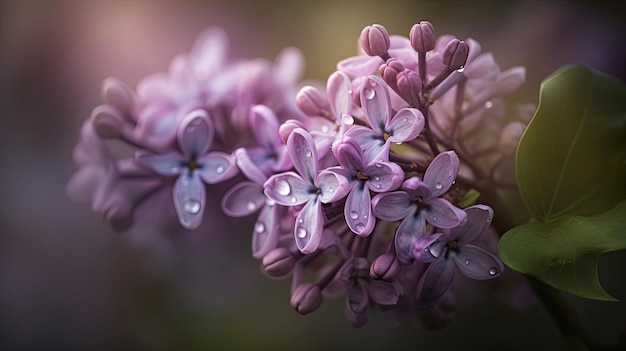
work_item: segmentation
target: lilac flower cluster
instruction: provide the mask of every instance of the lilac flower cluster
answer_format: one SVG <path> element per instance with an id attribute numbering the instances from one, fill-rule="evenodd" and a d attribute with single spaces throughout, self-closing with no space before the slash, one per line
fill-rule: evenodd
<path id="1" fill-rule="evenodd" d="M 482 187 L 505 187 L 512 181 L 498 171 L 499 164 L 511 154 L 525 124 L 504 119 L 501 95 L 515 90 L 524 80 L 523 67 L 501 72 L 490 53 L 481 53 L 481 46 L 472 39 L 462 40 L 446 35 L 436 38 L 431 23 L 424 21 L 412 27 L 409 37 L 390 36 L 384 27 L 376 24 L 362 29 L 359 55 L 342 60 L 324 85 L 296 87 L 303 57 L 292 47 L 282 52 L 273 64 L 264 60 L 226 60 L 227 40 L 222 30 L 211 28 L 201 35 L 190 52 L 175 57 L 168 71 L 142 79 L 134 92 L 117 79 L 107 79 L 102 86 L 102 104 L 84 124 L 74 156 L 79 168 L 67 187 L 71 194 L 91 201 L 93 209 L 119 230 L 130 228 L 139 206 L 157 214 L 167 205 L 148 200 L 158 191 L 170 191 L 177 222 L 187 230 L 199 227 L 209 200 L 207 185 L 236 180 L 220 202 L 223 212 L 232 217 L 257 216 L 252 232 L 252 255 L 260 260 L 267 276 L 292 278 L 291 305 L 302 315 L 317 310 L 325 297 L 345 296 L 345 315 L 355 327 L 366 323 L 369 310 L 376 307 L 394 311 L 396 315 L 448 319 L 454 303 L 451 287 L 455 270 L 472 279 L 483 280 L 500 276 L 505 266 L 485 245 L 494 213 L 490 206 L 474 203 Z M 121 150 L 116 141 L 131 147 Z"/>

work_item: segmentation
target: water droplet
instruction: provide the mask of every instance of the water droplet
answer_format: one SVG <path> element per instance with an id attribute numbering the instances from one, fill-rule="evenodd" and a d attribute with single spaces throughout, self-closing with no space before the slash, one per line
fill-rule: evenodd
<path id="1" fill-rule="evenodd" d="M 379 176 L 375 176 L 374 179 L 376 181 L 380 181 L 380 177 Z"/>
<path id="2" fill-rule="evenodd" d="M 342 123 L 345 125 L 353 125 L 354 123 L 354 118 L 352 116 L 345 114 L 342 117 Z"/>
<path id="3" fill-rule="evenodd" d="M 335 192 L 334 191 L 334 189 L 335 188 L 331 187 L 327 190 L 331 193 Z"/>
<path id="4" fill-rule="evenodd" d="M 256 223 L 255 228 L 256 233 L 257 233 L 261 234 L 265 232 L 266 228 L 263 222 L 260 221 Z"/>
<path id="5" fill-rule="evenodd" d="M 291 190 L 290 186 L 286 180 L 280 180 L 276 181 L 275 185 L 276 191 L 276 193 L 282 196 L 286 196 L 290 194 Z"/>
<path id="6" fill-rule="evenodd" d="M 266 201 L 266 206 L 273 207 L 275 205 L 275 201 L 271 199 L 267 198 Z"/>
<path id="7" fill-rule="evenodd" d="M 299 218 L 298 221 L 298 223 L 302 224 L 304 222 L 303 218 Z"/>
<path id="8" fill-rule="evenodd" d="M 441 183 L 436 183 L 435 186 L 436 189 L 439 190 L 443 188 L 443 184 Z"/>
<path id="9" fill-rule="evenodd" d="M 467 265 L 471 264 L 470 263 L 470 261 L 471 260 L 467 259 L 463 262 Z"/>
<path id="10" fill-rule="evenodd" d="M 189 199 L 184 203 L 183 208 L 184 211 L 190 214 L 196 214 L 200 212 L 201 206 L 200 201 L 199 201 L 195 199 Z"/>
<path id="11" fill-rule="evenodd" d="M 305 154 L 307 156 L 305 157 L 310 157 L 312 156 L 312 152 L 309 150 L 307 150 Z"/>
<path id="12" fill-rule="evenodd" d="M 452 177 L 452 172 L 450 172 L 446 175 L 449 177 Z"/>
<path id="13" fill-rule="evenodd" d="M 464 67 L 460 67 L 462 68 L 457 69 L 457 72 L 462 73 L 464 71 Z"/>
<path id="14" fill-rule="evenodd" d="M 302 239 L 306 237 L 307 235 L 307 231 L 303 227 L 299 227 L 296 232 L 296 235 L 300 238 Z"/>
<path id="15" fill-rule="evenodd" d="M 248 210 L 251 211 L 255 210 L 257 206 L 255 202 L 253 201 L 249 201 L 246 205 Z"/>
<path id="16" fill-rule="evenodd" d="M 493 107 L 493 103 L 490 101 L 486 101 L 484 105 L 486 109 L 489 109 Z"/>
<path id="17" fill-rule="evenodd" d="M 217 175 L 218 174 L 223 174 L 225 170 L 225 167 L 222 165 L 218 165 L 216 168 Z"/>
<path id="18" fill-rule="evenodd" d="M 434 216 L 433 217 L 433 221 L 437 221 L 438 219 L 438 217 Z"/>
<path id="19" fill-rule="evenodd" d="M 489 274 L 492 276 L 496 275 L 498 273 L 498 269 L 494 267 L 491 267 L 489 270 Z"/>
<path id="20" fill-rule="evenodd" d="M 322 126 L 321 130 L 323 133 L 327 133 L 329 131 L 329 127 L 327 125 L 323 125 L 325 126 Z"/>
<path id="21" fill-rule="evenodd" d="M 364 93 L 364 95 L 367 100 L 371 100 L 375 97 L 376 93 L 374 88 L 372 87 L 365 87 L 363 91 Z"/>
<path id="22" fill-rule="evenodd" d="M 360 223 L 356 224 L 355 228 L 357 232 L 361 232 L 365 229 L 365 225 L 363 223 Z"/>
<path id="23" fill-rule="evenodd" d="M 406 119 L 405 117 L 403 120 L 403 123 L 407 123 L 408 121 L 407 117 Z"/>
<path id="24" fill-rule="evenodd" d="M 359 214 L 355 211 L 351 211 L 350 213 L 350 217 L 353 219 L 357 219 L 359 216 Z"/>
<path id="25" fill-rule="evenodd" d="M 297 202 L 297 198 L 294 196 L 290 199 L 291 203 L 296 203 Z"/>
<path id="26" fill-rule="evenodd" d="M 380 189 L 381 187 L 380 183 L 379 185 L 378 183 L 376 186 L 376 189 Z"/>
<path id="27" fill-rule="evenodd" d="M 397 145 L 400 145 L 404 142 L 396 142 Z"/>
<path id="28" fill-rule="evenodd" d="M 366 219 L 368 218 L 368 215 L 363 215 L 363 218 Z"/>
<path id="29" fill-rule="evenodd" d="M 490 216 L 489 218 L 488 216 L 486 219 L 486 223 L 487 221 L 489 223 L 491 220 Z"/>
<path id="30" fill-rule="evenodd" d="M 175 174 L 180 172 L 180 169 L 177 167 L 172 167 L 171 169 L 171 173 L 174 173 Z"/>

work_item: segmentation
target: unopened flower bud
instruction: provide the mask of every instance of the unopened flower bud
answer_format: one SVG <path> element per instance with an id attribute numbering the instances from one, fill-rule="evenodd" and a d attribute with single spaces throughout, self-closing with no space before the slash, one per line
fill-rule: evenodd
<path id="1" fill-rule="evenodd" d="M 132 92 L 123 82 L 118 79 L 110 76 L 103 81 L 101 89 L 101 98 L 104 103 L 110 105 L 117 107 L 121 112 L 129 114 L 131 113 L 134 99 L 134 96 Z"/>
<path id="2" fill-rule="evenodd" d="M 291 299 L 291 305 L 298 313 L 303 314 L 307 314 L 319 308 L 323 300 L 321 289 L 315 284 L 309 282 L 305 282 L 296 287 L 292 294 Z"/>
<path id="3" fill-rule="evenodd" d="M 456 39 L 452 39 L 446 46 L 443 52 L 442 57 L 443 62 L 448 68 L 452 70 L 456 70 L 462 68 L 466 63 L 468 57 L 469 51 L 469 46 L 466 42 Z"/>
<path id="4" fill-rule="evenodd" d="M 393 281 L 397 276 L 400 270 L 400 265 L 399 261 L 395 255 L 387 253 L 385 253 L 376 258 L 372 263 L 370 267 L 370 275 L 372 278 L 387 281 Z"/>
<path id="5" fill-rule="evenodd" d="M 296 128 L 301 128 L 306 129 L 306 128 L 302 122 L 294 119 L 289 119 L 280 125 L 279 130 L 279 136 L 283 142 L 284 143 L 286 144 L 288 138 L 292 131 Z"/>
<path id="6" fill-rule="evenodd" d="M 509 157 L 514 155 L 516 151 L 518 143 L 521 137 L 524 132 L 526 127 L 522 122 L 515 121 L 506 125 L 502 130 L 499 137 L 498 146 L 501 153 L 505 156 Z"/>
<path id="7" fill-rule="evenodd" d="M 117 201 L 112 203 L 111 203 L 104 213 L 104 219 L 111 224 L 111 225 L 115 230 L 120 231 L 124 230 L 128 228 L 132 225 L 133 219 L 132 217 L 133 213 L 132 209 L 130 205 L 127 201 Z"/>
<path id="8" fill-rule="evenodd" d="M 395 58 L 390 58 L 379 67 L 379 71 L 382 77 L 388 84 L 393 85 L 397 84 L 397 75 L 401 72 L 405 70 L 405 69 L 401 62 Z"/>
<path id="9" fill-rule="evenodd" d="M 269 276 L 276 277 L 281 277 L 286 275 L 291 272 L 295 265 L 296 260 L 292 253 L 288 249 L 283 247 L 279 247 L 274 249 L 269 252 L 263 257 L 262 262 L 264 270 Z"/>
<path id="10" fill-rule="evenodd" d="M 389 35 L 385 27 L 378 24 L 374 24 L 366 27 L 362 30 L 360 37 L 360 44 L 363 49 L 367 55 L 372 56 L 382 56 L 386 55 L 390 46 L 390 40 Z"/>
<path id="11" fill-rule="evenodd" d="M 93 126 L 93 128 L 97 135 L 105 139 L 119 138 L 122 133 L 123 125 L 124 122 L 122 114 L 116 107 L 109 105 L 99 105 L 92 112 L 91 119 Z"/>
<path id="12" fill-rule="evenodd" d="M 396 76 L 398 89 L 403 98 L 409 102 L 413 107 L 417 106 L 420 100 L 420 96 L 422 85 L 421 80 L 419 76 L 416 72 L 409 70 L 404 70 Z"/>
<path id="13" fill-rule="evenodd" d="M 430 22 L 426 21 L 422 21 L 418 24 L 415 24 L 412 28 L 409 36 L 411 45 L 416 52 L 423 53 L 427 52 L 435 48 L 436 41 L 434 32 L 434 28 Z"/>
<path id="14" fill-rule="evenodd" d="M 312 86 L 305 86 L 300 89 L 296 96 L 296 104 L 306 115 L 311 116 L 320 116 L 325 115 L 323 111 L 327 109 L 324 96 L 322 94 L 319 90 Z"/>

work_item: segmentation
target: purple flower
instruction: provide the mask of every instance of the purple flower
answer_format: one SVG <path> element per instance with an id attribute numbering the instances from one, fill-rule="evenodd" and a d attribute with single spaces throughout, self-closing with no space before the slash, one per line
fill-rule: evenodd
<path id="1" fill-rule="evenodd" d="M 234 157 L 222 152 L 208 152 L 213 139 L 213 127 L 208 115 L 205 110 L 194 110 L 184 117 L 177 131 L 177 142 L 181 152 L 175 150 L 165 154 L 154 154 L 138 151 L 135 157 L 138 163 L 151 169 L 158 174 L 177 177 L 173 190 L 173 200 L 180 224 L 187 229 L 193 229 L 199 226 L 202 220 L 205 204 L 205 187 L 203 183 L 214 184 L 230 178 L 236 174 L 238 170 L 235 165 Z"/>
<path id="2" fill-rule="evenodd" d="M 415 139 L 424 127 L 424 117 L 419 110 L 412 108 L 403 108 L 393 115 L 390 96 L 387 85 L 380 77 L 370 76 L 365 80 L 360 96 L 362 105 L 369 127 L 354 125 L 346 134 L 355 139 L 365 151 L 366 158 L 369 160 L 388 161 L 389 146 L 392 142 L 401 143 Z"/>
<path id="3" fill-rule="evenodd" d="M 416 177 L 409 178 L 402 185 L 403 190 L 394 192 L 379 194 L 374 197 L 372 201 L 375 216 L 383 220 L 390 221 L 402 220 L 396 231 L 395 240 L 396 253 L 403 262 L 410 262 L 414 259 L 412 253 L 414 242 L 426 234 L 426 222 L 437 228 L 453 228 L 465 222 L 466 218 L 466 213 L 453 205 L 447 200 L 439 197 L 448 191 L 454 181 L 459 169 L 459 159 L 455 152 L 447 151 L 436 156 L 426 170 L 423 181 Z"/>
<path id="4" fill-rule="evenodd" d="M 493 217 L 493 211 L 490 207 L 483 205 L 473 205 L 464 210 L 467 214 L 467 222 L 461 226 L 421 238 L 414 243 L 413 254 L 416 259 L 430 264 L 420 279 L 417 288 L 417 300 L 420 308 L 428 308 L 434 306 L 442 295 L 447 291 L 453 280 L 455 266 L 467 277 L 478 280 L 482 280 L 494 278 L 500 275 L 504 269 L 504 265 L 498 257 L 484 249 L 475 245 L 475 243 L 490 225 Z"/>
<path id="5" fill-rule="evenodd" d="M 340 166 L 327 169 L 341 175 L 347 179 L 349 192 L 344 208 L 345 219 L 350 229 L 355 233 L 361 236 L 368 236 L 373 230 L 375 223 L 375 219 L 372 213 L 370 190 L 376 192 L 385 192 L 397 189 L 401 184 L 404 177 L 404 172 L 396 163 L 371 161 L 367 164 L 364 154 L 356 140 L 347 137 L 333 150 Z"/>
<path id="6" fill-rule="evenodd" d="M 290 134 L 287 141 L 288 152 L 297 172 L 291 171 L 274 175 L 267 180 L 264 185 L 266 195 L 280 205 L 289 206 L 304 205 L 296 217 L 294 229 L 295 240 L 298 248 L 301 252 L 306 254 L 314 252 L 318 247 L 320 243 L 324 226 L 324 217 L 321 204 L 328 203 L 341 198 L 347 194 L 348 188 L 347 181 L 333 172 L 319 170 L 317 151 L 312 136 L 305 130 L 301 128 L 296 128 Z"/>

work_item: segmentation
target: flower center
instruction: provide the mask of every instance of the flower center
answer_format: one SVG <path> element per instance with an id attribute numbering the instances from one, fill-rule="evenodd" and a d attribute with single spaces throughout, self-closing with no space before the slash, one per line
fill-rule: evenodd
<path id="1" fill-rule="evenodd" d="M 385 143 L 389 138 L 392 135 L 386 132 L 385 133 L 384 131 L 383 136 Z"/>
<path id="2" fill-rule="evenodd" d="M 358 179 L 362 180 L 366 180 L 370 179 L 369 176 L 368 176 L 364 174 L 360 171 L 358 171 L 357 176 Z"/>

